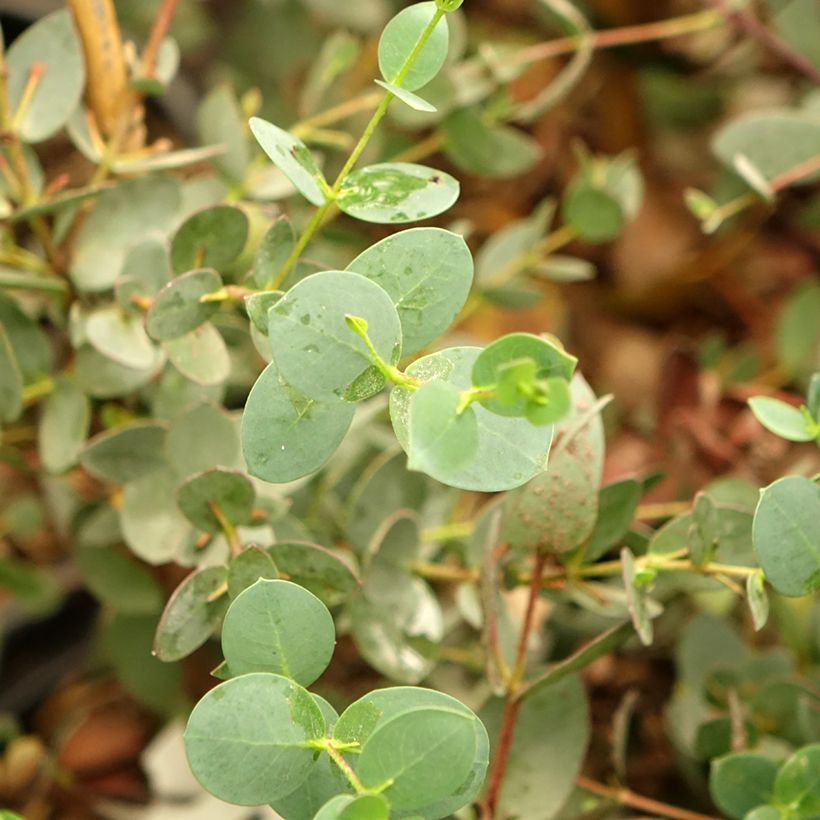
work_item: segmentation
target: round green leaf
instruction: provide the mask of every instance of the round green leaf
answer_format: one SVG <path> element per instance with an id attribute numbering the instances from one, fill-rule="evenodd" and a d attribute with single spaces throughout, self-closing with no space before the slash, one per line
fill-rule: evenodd
<path id="1" fill-rule="evenodd" d="M 217 406 L 206 401 L 200 401 L 175 418 L 169 431 L 166 443 L 166 450 L 169 462 L 181 478 L 216 466 L 229 467 L 240 467 L 239 444 L 235 417 L 227 413 Z M 175 490 L 172 494 L 175 500 Z"/>
<path id="2" fill-rule="evenodd" d="M 85 63 L 79 41 L 72 22 L 72 14 L 67 10 L 61 10 L 44 17 L 35 23 L 12 43 L 5 58 L 8 75 L 8 104 L 13 113 L 19 105 L 29 79 L 32 66 L 42 64 L 44 69 L 19 125 L 19 134 L 25 142 L 39 142 L 51 136 L 65 124 L 80 101 L 85 81 Z"/>
<path id="3" fill-rule="evenodd" d="M 124 366 L 104 356 L 89 345 L 84 345 L 76 351 L 75 367 L 77 381 L 83 392 L 94 398 L 103 399 L 119 397 L 131 394 L 151 381 L 156 375 L 164 363 L 162 351 L 156 349 L 154 360 L 150 367 L 143 369 L 136 369 Z"/>
<path id="4" fill-rule="evenodd" d="M 112 304 L 92 312 L 84 324 L 88 342 L 102 355 L 124 366 L 139 370 L 150 368 L 155 360 L 156 354 L 154 347 L 145 331 L 141 317 L 125 312 L 119 305 Z"/>
<path id="5" fill-rule="evenodd" d="M 145 240 L 146 236 L 155 231 L 165 236 L 173 224 L 181 199 L 179 183 L 169 176 L 146 176 L 121 183 L 99 194 L 93 209 L 79 230 L 73 246 L 73 254 L 70 271 L 71 278 L 79 291 L 94 292 L 107 290 L 114 286 L 130 249 Z"/>
<path id="6" fill-rule="evenodd" d="M 76 464 L 89 430 L 91 415 L 91 409 L 89 399 L 73 379 L 63 378 L 56 381 L 55 388 L 45 401 L 38 428 L 38 445 L 40 458 L 44 469 L 50 473 L 61 473 Z"/>
<path id="7" fill-rule="evenodd" d="M 584 561 L 588 563 L 596 561 L 623 539 L 629 529 L 641 496 L 641 485 L 635 479 L 625 479 L 602 487 L 598 493 L 597 516 L 594 528 L 587 540 L 584 550 Z"/>
<path id="8" fill-rule="evenodd" d="M 235 525 L 250 523 L 255 497 L 254 487 L 250 480 L 240 471 L 215 468 L 190 477 L 180 487 L 178 493 L 178 503 L 184 515 L 199 529 L 212 533 L 222 532 L 222 525 L 216 511 L 229 523 Z"/>
<path id="9" fill-rule="evenodd" d="M 585 184 L 573 185 L 566 194 L 562 208 L 562 212 L 565 222 L 576 230 L 581 239 L 594 243 L 605 242 L 614 238 L 619 233 L 626 221 L 626 216 L 617 199 L 608 192 Z"/>
<path id="10" fill-rule="evenodd" d="M 238 595 L 228 609 L 222 629 L 222 646 L 225 659 L 233 675 L 240 675 L 250 672 L 275 672 L 306 686 L 317 679 L 326 668 L 332 656 L 335 643 L 335 630 L 332 617 L 323 603 L 310 592 L 290 581 L 261 579 Z"/>
<path id="11" fill-rule="evenodd" d="M 379 42 L 378 53 L 379 68 L 384 79 L 389 83 L 395 83 L 406 61 L 415 48 L 422 34 L 432 21 L 437 11 L 435 2 L 421 2 L 405 8 L 389 21 L 383 31 Z M 443 65 L 447 55 L 449 44 L 449 32 L 446 18 L 442 17 L 436 25 L 411 67 L 399 84 L 404 88 L 413 91 L 422 87 L 436 76 Z"/>
<path id="12" fill-rule="evenodd" d="M 472 369 L 472 384 L 479 388 L 489 388 L 498 384 L 503 378 L 504 368 L 521 359 L 531 359 L 535 364 L 535 379 L 547 379 L 556 377 L 568 380 L 572 377 L 577 361 L 575 357 L 568 354 L 552 343 L 533 334 L 523 333 L 513 333 L 502 337 L 486 347 L 478 356 Z M 505 416 L 523 416 L 528 400 L 526 396 L 521 395 L 517 400 L 511 403 L 503 403 L 497 398 L 483 399 L 482 404 L 493 412 Z"/>
<path id="13" fill-rule="evenodd" d="M 77 545 L 73 553 L 74 561 L 85 584 L 97 598 L 118 612 L 129 614 L 149 614 L 159 612 L 164 598 L 161 587 L 145 567 L 115 548 Z"/>
<path id="14" fill-rule="evenodd" d="M 252 546 L 243 550 L 231 560 L 228 572 L 228 592 L 231 599 L 235 599 L 240 593 L 252 585 L 261 578 L 270 579 L 277 579 L 279 575 L 278 568 L 269 554 L 260 548 Z"/>
<path id="15" fill-rule="evenodd" d="M 445 137 L 445 150 L 448 157 L 456 166 L 469 173 L 499 178 L 509 178 L 519 176 L 531 170 L 540 159 L 542 152 L 538 143 L 527 134 L 513 127 L 486 122 L 476 109 L 463 108 L 450 113 L 442 124 Z"/>
<path id="16" fill-rule="evenodd" d="M 211 323 L 205 323 L 183 336 L 165 341 L 163 346 L 171 363 L 181 374 L 194 383 L 204 386 L 213 386 L 221 384 L 229 378 L 231 365 L 230 355 L 222 335 Z"/>
<path id="17" fill-rule="evenodd" d="M 774 801 L 788 809 L 790 813 L 803 818 L 810 818 L 820 815 L 820 744 L 813 744 L 799 749 L 787 759 L 778 772 L 774 784 Z"/>
<path id="18" fill-rule="evenodd" d="M 260 375 L 249 394 L 242 417 L 241 434 L 242 449 L 250 474 L 272 483 L 285 483 L 309 474 L 320 468 L 340 444 L 350 426 L 355 410 L 355 406 L 331 394 L 315 399 L 309 398 L 290 385 L 282 377 L 276 364 L 272 362 Z"/>
<path id="19" fill-rule="evenodd" d="M 766 577 L 775 589 L 783 595 L 797 597 L 815 592 L 820 584 L 820 486 L 808 479 L 798 476 L 788 476 L 778 480 L 763 490 L 754 515 L 752 535 L 754 548 Z"/>
<path id="20" fill-rule="evenodd" d="M 765 396 L 757 396 L 750 399 L 748 403 L 759 422 L 767 429 L 779 436 L 791 441 L 812 441 L 815 437 L 814 432 L 808 428 L 808 422 L 799 409 L 783 401 Z"/>
<path id="21" fill-rule="evenodd" d="M 214 165 L 234 182 L 243 182 L 250 160 L 250 149 L 245 130 L 245 119 L 233 88 L 227 83 L 221 83 L 208 92 L 197 109 L 196 116 L 200 140 L 203 145 L 223 145 L 226 152 L 214 158 Z"/>
<path id="22" fill-rule="evenodd" d="M 478 405 L 474 405 L 479 435 L 477 451 L 472 459 L 461 467 L 435 476 L 440 482 L 463 489 L 490 492 L 505 490 L 519 486 L 544 469 L 552 438 L 552 426 L 536 427 L 524 419 L 502 417 Z M 438 380 L 449 383 L 463 391 L 472 387 L 472 369 L 482 349 L 473 347 L 456 347 L 420 358 L 407 369 L 407 374 L 424 382 Z M 410 449 L 409 434 L 410 407 L 413 392 L 405 388 L 395 388 L 390 396 L 390 414 L 396 436 L 407 453 Z"/>
<path id="23" fill-rule="evenodd" d="M 427 804 L 446 799 L 456 793 L 472 772 L 477 750 L 473 718 L 460 711 L 430 707 L 422 707 L 397 715 L 378 726 L 362 744 L 361 753 L 356 762 L 356 773 L 367 788 L 382 791 L 394 811 L 418 811 Z"/>
<path id="24" fill-rule="evenodd" d="M 228 596 L 219 592 L 226 587 L 227 570 L 224 566 L 214 566 L 193 572 L 178 586 L 167 603 L 157 627 L 154 644 L 154 654 L 162 661 L 178 661 L 190 654 L 205 643 L 211 636 L 224 615 L 228 605 Z"/>
<path id="25" fill-rule="evenodd" d="M 741 154 L 767 181 L 816 156 L 820 137 L 820 124 L 815 117 L 803 112 L 784 109 L 776 111 L 754 111 L 734 118 L 718 132 L 712 143 L 713 153 L 730 169 L 734 169 L 735 158 Z M 815 174 L 802 177 L 799 182 L 807 182 L 817 178 Z"/>
<path id="26" fill-rule="evenodd" d="M 208 268 L 222 270 L 233 262 L 243 249 L 247 239 L 249 226 L 247 217 L 243 211 L 238 208 L 227 205 L 218 205 L 200 211 L 192 215 L 178 228 L 171 241 L 171 260 L 174 273 L 181 274 L 194 268 Z"/>
<path id="27" fill-rule="evenodd" d="M 770 759 L 760 754 L 744 752 L 726 755 L 712 762 L 709 779 L 709 789 L 712 797 L 719 809 L 734 820 L 741 820 L 746 814 L 762 804 L 769 802 L 777 771 L 777 765 Z"/>
<path id="28" fill-rule="evenodd" d="M 429 167 L 410 163 L 380 163 L 354 171 L 345 179 L 336 201 L 339 208 L 349 215 L 366 222 L 391 224 L 417 221 L 434 217 L 451 207 L 459 197 L 459 183 L 450 175 Z"/>
<path id="29" fill-rule="evenodd" d="M 354 598 L 350 606 L 351 634 L 361 655 L 372 667 L 388 677 L 401 683 L 414 684 L 425 678 L 435 666 L 434 648 L 442 640 L 444 633 L 444 620 L 439 601 L 426 583 L 403 572 L 396 572 L 382 578 L 390 584 L 384 586 L 376 600 L 363 594 Z"/>
<path id="30" fill-rule="evenodd" d="M 167 244 L 161 236 L 153 236 L 133 246 L 126 254 L 120 274 L 115 282 L 115 293 L 118 304 L 124 309 L 134 312 L 139 310 L 135 305 L 135 299 L 153 299 L 157 292 L 171 280 L 172 274 Z"/>
<path id="31" fill-rule="evenodd" d="M 179 338 L 200 326 L 218 310 L 219 302 L 201 302 L 200 297 L 220 289 L 223 281 L 215 270 L 207 268 L 197 270 L 193 270 L 175 278 L 157 293 L 146 316 L 146 329 L 152 338 L 161 341 Z"/>
<path id="32" fill-rule="evenodd" d="M 328 606 L 337 604 L 352 594 L 360 584 L 359 578 L 349 564 L 349 555 L 338 554 L 317 544 L 298 542 L 284 542 L 275 544 L 269 551 L 279 569 L 292 581 L 309 590 Z"/>
<path id="33" fill-rule="evenodd" d="M 185 747 L 191 770 L 205 789 L 226 802 L 250 806 L 273 802 L 291 793 L 305 781 L 314 765 L 314 751 L 307 744 L 322 737 L 326 723 L 318 706 L 308 692 L 290 680 L 274 674 L 257 673 L 242 676 L 222 683 L 207 693 L 192 711 L 185 733 Z"/>
<path id="34" fill-rule="evenodd" d="M 482 723 L 469 708 L 453 697 L 431 689 L 398 686 L 371 691 L 350 705 L 339 718 L 333 730 L 334 738 L 342 742 L 354 742 L 363 745 L 376 729 L 401 714 L 424 708 L 435 708 L 458 712 L 471 719 L 475 738 L 475 750 L 473 767 L 462 784 L 450 796 L 419 807 L 416 811 L 426 817 L 446 817 L 462 806 L 476 799 L 483 785 L 489 760 L 490 743 L 487 731 Z"/>
<path id="35" fill-rule="evenodd" d="M 346 269 L 363 275 L 383 288 L 390 296 L 396 308 L 402 326 L 402 354 L 407 355 L 417 352 L 436 339 L 451 325 L 466 301 L 473 280 L 473 263 L 472 256 L 463 238 L 457 234 L 438 228 L 425 227 L 406 230 L 392 235 L 371 246 L 352 261 Z"/>
<path id="36" fill-rule="evenodd" d="M 425 472 L 435 478 L 448 476 L 470 462 L 477 452 L 479 435 L 476 414 L 473 407 L 468 407 L 460 413 L 461 391 L 452 384 L 441 381 L 432 381 L 421 386 L 413 395 L 410 403 L 408 469 Z"/>
<path id="37" fill-rule="evenodd" d="M 174 472 L 167 468 L 146 475 L 125 485 L 120 512 L 120 524 L 125 541 L 136 555 L 151 564 L 161 564 L 175 559 L 192 531 L 190 525 L 179 510 L 175 497 L 178 479 Z"/>
<path id="38" fill-rule="evenodd" d="M 99 434 L 90 440 L 80 455 L 80 460 L 85 469 L 100 480 L 119 484 L 132 481 L 162 467 L 165 462 L 163 447 L 167 430 L 164 425 L 153 422 L 133 422 Z"/>
<path id="39" fill-rule="evenodd" d="M 253 278 L 258 287 L 265 289 L 269 288 L 274 281 L 295 246 L 296 238 L 292 223 L 285 217 L 280 217 L 271 226 L 262 239 L 256 253 L 254 261 Z M 263 330 L 267 333 L 267 321 Z"/>
<path id="40" fill-rule="evenodd" d="M 271 806 L 280 816 L 289 820 L 313 820 L 326 803 L 338 799 L 344 800 L 348 797 L 352 798 L 350 785 L 342 771 L 328 755 L 322 754 L 310 771 L 306 780 L 288 796 L 273 802 Z M 330 734 L 338 718 L 338 714 L 328 702 L 312 692 L 311 694 L 321 711 L 326 723 L 326 734 Z"/>
<path id="41" fill-rule="evenodd" d="M 251 130 L 261 147 L 272 161 L 306 199 L 314 205 L 319 206 L 325 203 L 325 193 L 329 188 L 312 154 L 303 142 L 282 129 L 258 117 L 252 117 L 249 123 Z"/>
<path id="42" fill-rule="evenodd" d="M 367 322 L 367 333 L 377 352 L 387 362 L 396 363 L 401 351 L 401 331 L 399 318 L 388 294 L 380 287 L 362 276 L 350 272 L 328 271 L 309 276 L 293 287 L 269 311 L 269 338 L 274 358 L 283 378 L 291 385 L 308 396 L 318 398 L 334 393 L 341 395 L 352 382 L 373 364 L 363 340 L 347 325 L 346 314 L 359 317 Z"/>

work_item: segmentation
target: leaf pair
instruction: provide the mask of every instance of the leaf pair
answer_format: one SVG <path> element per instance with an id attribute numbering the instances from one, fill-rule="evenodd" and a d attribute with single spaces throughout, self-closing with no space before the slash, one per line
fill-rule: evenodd
<path id="1" fill-rule="evenodd" d="M 483 725 L 467 708 L 450 697 L 428 690 L 400 689 L 374 691 L 352 705 L 338 718 L 326 703 L 303 688 L 323 672 L 333 651 L 334 629 L 330 613 L 313 595 L 291 582 L 261 580 L 238 595 L 226 613 L 222 639 L 228 673 L 240 675 L 217 686 L 200 701 L 191 714 L 184 738 L 190 767 L 205 788 L 225 801 L 246 805 L 270 803 L 289 817 L 360 817 L 347 809 L 372 810 L 374 817 L 386 817 L 390 809 L 441 818 L 471 801 L 480 789 L 487 765 L 489 744 Z M 348 785 L 330 767 L 323 750 L 339 757 L 344 752 L 367 799 L 348 795 Z"/>

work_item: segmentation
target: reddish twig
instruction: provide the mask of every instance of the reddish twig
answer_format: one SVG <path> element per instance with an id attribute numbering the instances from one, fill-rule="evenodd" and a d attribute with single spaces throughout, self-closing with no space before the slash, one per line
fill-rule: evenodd
<path id="1" fill-rule="evenodd" d="M 580 775 L 576 780 L 576 784 L 579 788 L 629 807 L 648 812 L 650 815 L 668 818 L 672 820 L 719 820 L 716 817 L 695 812 L 680 808 L 637 794 L 626 788 L 610 787 Z"/>
<path id="2" fill-rule="evenodd" d="M 529 593 L 526 610 L 518 643 L 514 667 L 507 683 L 507 693 L 487 790 L 482 806 L 482 816 L 487 820 L 494 817 L 512 745 L 517 716 L 522 702 L 519 696 L 519 692 L 525 668 L 527 647 L 534 622 L 535 609 L 541 588 L 541 580 L 547 556 L 539 553 L 536 557 L 529 587 Z"/>
<path id="3" fill-rule="evenodd" d="M 141 59 L 141 75 L 147 79 L 153 77 L 160 45 L 168 32 L 179 0 L 164 0 L 156 14 Z"/>
<path id="4" fill-rule="evenodd" d="M 748 35 L 797 71 L 812 79 L 820 84 L 820 69 L 808 59 L 790 47 L 787 43 L 755 17 L 743 9 L 733 9 L 729 0 L 706 0 L 709 4 L 718 10 L 740 31 Z"/>

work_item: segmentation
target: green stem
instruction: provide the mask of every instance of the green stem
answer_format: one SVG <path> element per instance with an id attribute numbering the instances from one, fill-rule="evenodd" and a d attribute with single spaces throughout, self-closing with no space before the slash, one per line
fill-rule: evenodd
<path id="1" fill-rule="evenodd" d="M 367 332 L 367 324 L 364 319 L 348 314 L 345 317 L 348 326 L 354 333 L 362 339 L 370 355 L 372 363 L 382 374 L 386 379 L 399 386 L 412 390 L 418 389 L 419 382 L 384 360 L 374 346 Z"/>
<path id="2" fill-rule="evenodd" d="M 208 505 L 215 518 L 216 518 L 230 547 L 231 554 L 235 556 L 242 552 L 242 545 L 235 527 L 233 523 L 227 518 L 221 509 L 216 503 L 209 501 Z"/>
<path id="3" fill-rule="evenodd" d="M 21 272 L 0 270 L 0 288 L 17 289 L 37 290 L 61 293 L 67 292 L 68 286 L 64 280 L 53 277 L 45 277 Z"/>
<path id="4" fill-rule="evenodd" d="M 321 224 L 325 216 L 334 203 L 340 192 L 342 185 L 365 149 L 380 122 L 386 113 L 394 95 L 389 92 L 385 92 L 361 136 L 335 180 L 328 194 L 328 198 L 318 209 L 305 227 L 299 239 L 283 265 L 269 289 L 274 290 L 280 289 L 289 273 Z M 437 9 L 429 23 L 419 37 L 415 45 L 391 83 L 399 87 L 411 69 L 433 31 L 444 15 L 442 9 Z"/>
<path id="5" fill-rule="evenodd" d="M 366 794 L 371 792 L 361 782 L 356 773 L 341 753 L 340 749 L 351 748 L 350 744 L 336 745 L 332 739 L 328 738 L 324 738 L 311 744 L 313 748 L 326 752 L 331 759 L 342 772 L 354 790 L 358 794 Z"/>
<path id="6" fill-rule="evenodd" d="M 32 404 L 53 392 L 55 386 L 54 381 L 50 378 L 46 378 L 23 387 L 22 396 L 24 407 Z"/>

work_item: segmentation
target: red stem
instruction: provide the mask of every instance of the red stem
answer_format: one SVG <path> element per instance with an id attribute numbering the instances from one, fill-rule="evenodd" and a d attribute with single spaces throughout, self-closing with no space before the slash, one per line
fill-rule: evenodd
<path id="1" fill-rule="evenodd" d="M 517 647 L 515 665 L 508 681 L 506 698 L 487 790 L 481 809 L 484 820 L 490 820 L 494 818 L 512 745 L 517 716 L 522 702 L 518 696 L 525 669 L 527 646 L 534 623 L 535 608 L 541 589 L 541 580 L 547 556 L 539 553 L 536 557 L 530 582 L 527 606 Z"/>

